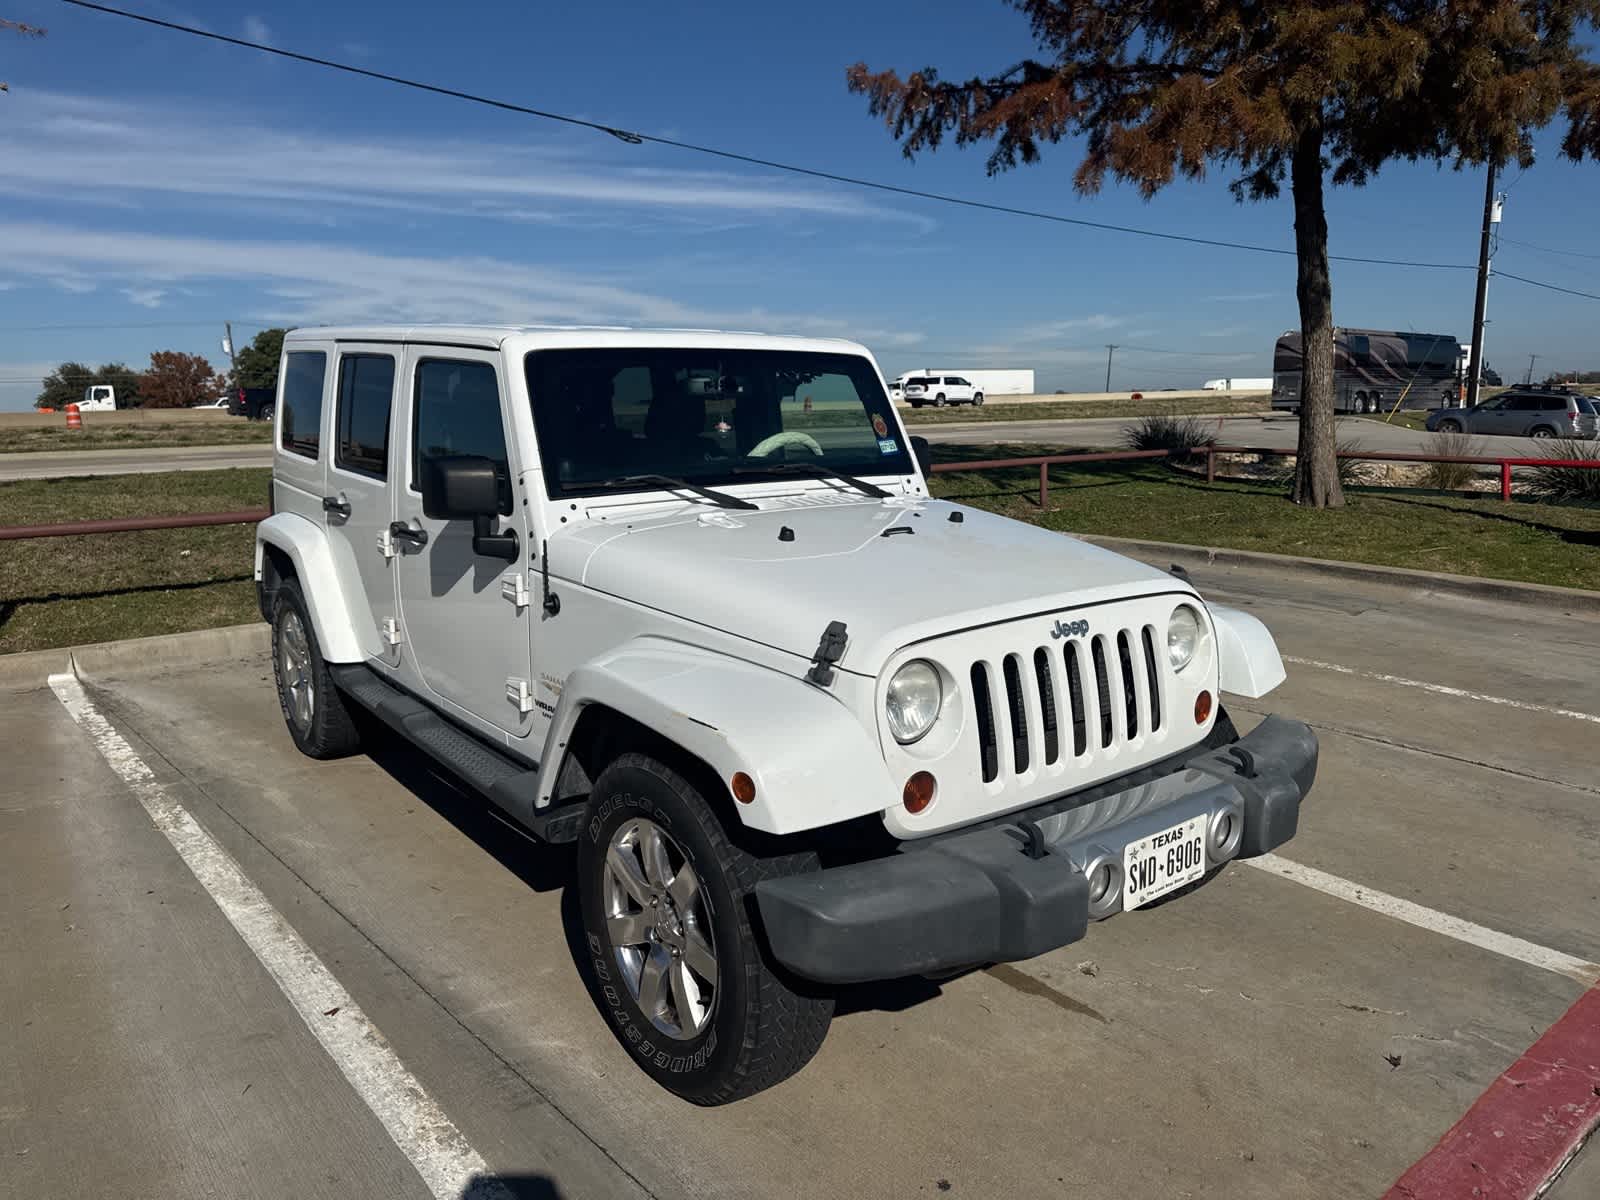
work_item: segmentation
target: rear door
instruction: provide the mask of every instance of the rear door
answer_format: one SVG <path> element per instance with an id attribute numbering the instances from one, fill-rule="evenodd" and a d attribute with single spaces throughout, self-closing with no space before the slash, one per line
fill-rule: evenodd
<path id="1" fill-rule="evenodd" d="M 532 706 L 527 508 L 516 494 L 519 467 L 505 407 L 507 390 L 497 350 L 408 347 L 405 360 L 404 454 L 394 471 L 395 572 L 406 651 L 402 653 L 401 680 L 445 711 L 486 732 L 522 737 L 531 730 Z M 440 520 L 424 515 L 419 483 L 423 461 L 436 455 L 481 455 L 495 461 L 503 493 L 494 531 L 515 530 L 523 549 L 515 562 L 475 553 L 471 520 Z"/>
<path id="2" fill-rule="evenodd" d="M 389 480 L 394 476 L 392 423 L 396 386 L 399 375 L 398 347 L 391 345 L 340 344 L 338 348 L 331 433 L 332 446 L 322 511 L 336 570 L 365 655 L 393 667 L 398 661 L 399 649 L 392 636 L 397 618 L 397 598 L 388 528 L 393 516 Z"/>

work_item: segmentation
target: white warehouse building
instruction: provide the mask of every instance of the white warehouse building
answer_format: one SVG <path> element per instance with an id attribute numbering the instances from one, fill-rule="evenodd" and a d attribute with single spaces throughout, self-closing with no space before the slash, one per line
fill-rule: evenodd
<path id="1" fill-rule="evenodd" d="M 1035 393 L 1035 372 L 1031 369 L 964 369 L 925 368 L 902 373 L 895 382 L 903 386 L 908 378 L 927 376 L 946 377 L 959 377 L 970 382 L 972 386 L 987 396 L 1008 395 L 1030 395 Z"/>

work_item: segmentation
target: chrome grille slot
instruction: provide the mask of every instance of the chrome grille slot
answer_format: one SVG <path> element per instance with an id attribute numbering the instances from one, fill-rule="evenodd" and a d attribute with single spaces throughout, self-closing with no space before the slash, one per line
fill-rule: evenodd
<path id="1" fill-rule="evenodd" d="M 1034 669 L 1041 702 L 1041 716 L 1044 733 L 1044 763 L 1052 766 L 1059 759 L 1060 741 L 1055 696 L 1055 688 L 1052 676 L 1050 654 L 1042 647 L 1035 650 L 1033 657 Z"/>
<path id="2" fill-rule="evenodd" d="M 1142 628 L 1142 641 L 1145 654 L 1146 677 L 1148 688 L 1148 702 L 1150 717 L 1150 729 L 1155 732 L 1162 728 L 1162 703 L 1159 667 L 1155 647 L 1156 643 L 1154 627 L 1147 625 Z"/>
<path id="3" fill-rule="evenodd" d="M 1022 691 L 1022 676 L 1016 654 L 1010 654 L 1003 659 L 1002 673 L 1004 678 L 1013 757 L 1013 769 L 1018 775 L 1028 771 L 1030 759 L 1027 724 Z"/>
<path id="4" fill-rule="evenodd" d="M 996 779 L 999 773 L 998 750 L 988 670 L 982 662 L 973 663 L 970 674 L 974 699 L 983 781 L 987 783 Z"/>

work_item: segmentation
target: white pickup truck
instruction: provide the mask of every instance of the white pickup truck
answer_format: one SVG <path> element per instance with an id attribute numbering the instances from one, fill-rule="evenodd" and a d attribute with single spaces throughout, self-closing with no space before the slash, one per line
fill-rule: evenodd
<path id="1" fill-rule="evenodd" d="M 1023 522 L 929 498 L 923 446 L 907 437 L 869 352 L 845 341 L 703 332 L 434 327 L 293 330 L 285 341 L 276 406 L 273 515 L 259 525 L 256 566 L 261 614 L 272 623 L 277 691 L 293 742 L 312 757 L 342 756 L 385 730 L 418 746 L 540 839 L 573 844 L 591 988 L 623 1045 L 660 1084 L 699 1104 L 727 1103 L 772 1085 L 802 1067 L 823 1042 L 838 985 L 1030 958 L 1075 941 L 1094 922 L 1191 888 L 1235 858 L 1263 853 L 1291 837 L 1316 768 L 1316 739 L 1304 724 L 1270 716 L 1241 739 L 1220 706 L 1222 690 L 1258 698 L 1284 678 L 1274 641 L 1253 616 L 1205 603 L 1187 580 Z"/>

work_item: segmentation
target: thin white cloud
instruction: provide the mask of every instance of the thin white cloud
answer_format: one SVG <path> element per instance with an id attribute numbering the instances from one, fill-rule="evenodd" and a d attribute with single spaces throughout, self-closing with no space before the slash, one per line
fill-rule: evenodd
<path id="1" fill-rule="evenodd" d="M 706 308 L 638 288 L 624 274 L 558 272 L 532 263 L 477 256 L 437 257 L 381 253 L 332 242 L 240 240 L 82 228 L 46 223 L 0 222 L 0 256 L 14 276 L 52 283 L 92 275 L 139 302 L 136 295 L 157 296 L 214 280 L 253 287 L 263 296 L 261 316 L 294 324 L 373 321 L 626 324 L 768 329 L 850 337 L 891 348 L 917 345 L 922 334 L 854 323 L 847 315 L 786 314 L 761 308 Z"/>
<path id="2" fill-rule="evenodd" d="M 166 290 L 159 288 L 125 288 L 122 293 L 133 303 L 140 306 L 153 309 L 159 307 L 166 294 Z"/>
<path id="3" fill-rule="evenodd" d="M 1255 292 L 1211 295 L 1200 298 L 1202 303 L 1247 303 L 1277 298 L 1278 293 L 1269 291 Z"/>
<path id="4" fill-rule="evenodd" d="M 1010 340 L 1019 343 L 1048 342 L 1070 336 L 1114 330 L 1125 325 L 1130 318 L 1102 313 L 1096 313 L 1083 316 L 1062 318 L 1021 327 L 1012 334 Z"/>
<path id="5" fill-rule="evenodd" d="M 245 18 L 244 25 L 244 36 L 248 40 L 269 45 L 272 41 L 271 30 L 263 19 L 255 15 L 250 15 Z"/>
<path id="6" fill-rule="evenodd" d="M 767 174 L 651 167 L 645 149 L 625 152 L 631 163 L 607 148 L 562 149 L 554 141 L 512 143 L 358 137 L 304 128 L 290 132 L 235 117 L 197 122 L 191 110 L 125 100 L 114 104 L 72 94 L 32 92 L 15 98 L 14 118 L 0 127 L 0 193 L 77 202 L 128 203 L 130 198 L 209 211 L 222 199 L 234 214 L 270 206 L 277 219 L 320 222 L 338 214 L 383 213 L 599 225 L 641 215 L 689 229 L 721 230 L 730 219 L 788 222 L 813 219 L 889 222 L 925 232 L 935 224 L 927 215 L 876 203 L 856 193 Z"/>

